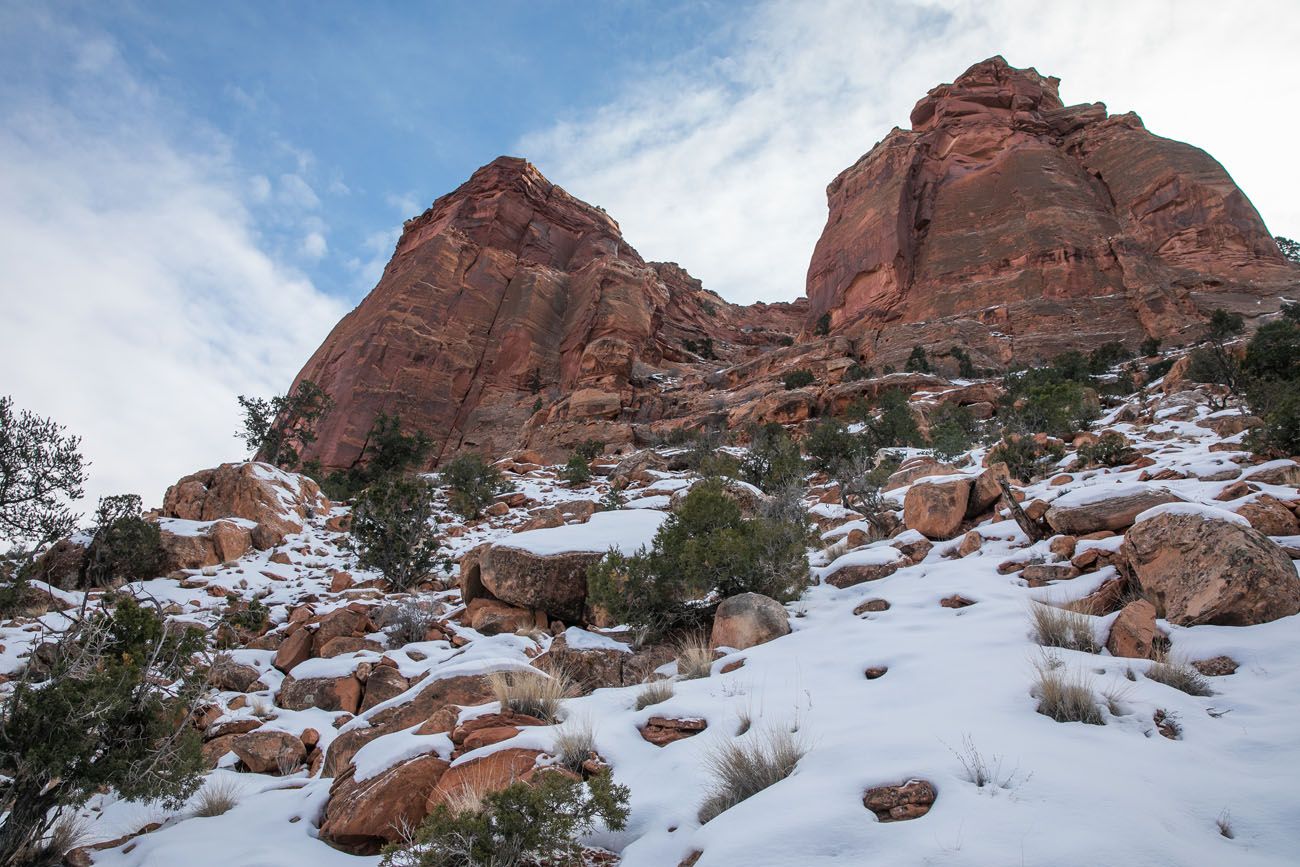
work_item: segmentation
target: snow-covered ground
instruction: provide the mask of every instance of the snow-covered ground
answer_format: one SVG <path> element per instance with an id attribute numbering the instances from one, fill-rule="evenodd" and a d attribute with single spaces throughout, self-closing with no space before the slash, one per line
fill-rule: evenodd
<path id="1" fill-rule="evenodd" d="M 1275 865 L 1296 863 L 1300 846 L 1300 637 L 1297 616 L 1251 627 L 1177 626 L 1160 621 L 1177 658 L 1231 657 L 1241 665 L 1234 675 L 1211 678 L 1214 695 L 1196 698 L 1144 676 L 1151 662 L 1037 646 L 1030 632 L 1030 603 L 1082 598 L 1115 574 L 1111 567 L 1038 589 L 996 567 L 1008 559 L 1054 559 L 1045 540 L 1032 546 L 1012 520 L 977 526 L 983 544 L 971 555 L 956 557 L 957 540 L 936 543 L 924 559 L 880 579 L 844 589 L 818 583 L 789 605 L 792 634 L 718 659 L 708 678 L 680 681 L 669 701 L 636 711 L 637 687 L 608 688 L 565 701 L 564 717 L 591 723 L 599 752 L 631 793 L 629 826 L 590 841 L 619 853 L 623 867 L 671 867 L 699 851 L 698 867 L 825 865 Z M 211 819 L 98 797 L 86 810 L 94 839 L 109 840 L 156 821 L 163 827 L 93 857 L 106 867 L 376 865 L 380 858 L 345 855 L 319 840 L 317 828 L 333 781 L 301 772 L 284 778 L 219 769 L 211 774 L 238 786 L 238 805 Z M 1235 501 L 1216 500 L 1225 487 L 1257 468 L 1226 439 L 1195 423 L 1210 410 L 1171 404 L 1150 427 L 1110 423 L 1156 462 L 1148 467 L 1073 471 L 1073 452 L 1060 462 L 1070 481 L 1025 486 L 1026 499 L 1088 502 L 1169 468 L 1186 477 L 1153 482 L 1187 503 L 1157 508 L 1228 513 L 1264 493 L 1295 501 L 1297 489 L 1273 485 Z M 293 562 L 272 564 L 267 550 L 185 583 L 161 578 L 137 586 L 188 619 L 211 624 L 226 602 L 209 587 L 263 600 L 278 623 L 309 593 L 318 613 L 381 594 L 372 588 L 330 593 L 331 572 L 347 569 L 358 583 L 369 579 L 320 517 L 280 548 Z M 561 548 L 599 550 L 653 533 L 673 492 L 689 484 L 689 473 L 658 473 L 654 482 L 628 492 L 628 507 L 554 533 L 511 534 L 530 515 L 518 508 L 447 538 L 453 558 L 492 539 L 544 553 Z M 554 639 L 544 634 L 484 636 L 458 625 L 463 648 L 440 640 L 306 661 L 294 676 L 338 676 L 388 654 L 403 675 L 441 677 L 525 666 Z M 761 738 L 770 730 L 790 731 L 808 750 L 791 776 L 701 826 L 696 815 L 709 787 L 708 758 L 723 743 Z M 1102 726 L 1057 722 L 1036 712 L 1031 690 L 1037 665 L 1064 665 L 1109 698 Z M 238 650 L 235 660 L 257 666 L 268 689 L 227 717 L 261 716 L 275 730 L 320 732 L 322 749 L 339 734 L 334 711 L 283 711 L 272 704 L 282 677 L 271 665 L 274 651 Z M 928 779 L 939 792 L 932 811 L 917 820 L 881 824 L 862 804 L 866 788 Z M 423 752 L 451 753 L 448 736 L 403 732 L 374 740 L 355 756 L 360 780 Z M 556 481 L 552 471 L 536 471 L 513 482 L 537 505 L 601 498 L 601 480 L 575 491 Z M 644 741 L 638 730 L 652 716 L 705 718 L 707 731 L 661 748 Z M 821 551 L 810 552 L 819 577 L 845 565 L 882 565 L 899 557 L 887 539 L 844 554 L 828 566 Z M 0 628 L 0 671 L 15 670 L 35 631 Z M 457 760 L 512 746 L 551 750 L 556 727 L 538 727 Z M 976 753 L 991 767 L 994 783 L 978 788 L 963 770 Z M 609 645 L 604 636 L 570 628 L 565 638 L 570 648 Z M 1182 729 L 1176 741 L 1159 735 L 1153 718 L 1159 710 Z M 887 600 L 889 609 L 855 616 L 855 607 L 872 598 Z M 839 506 L 815 506 L 824 519 L 853 520 Z M 459 594 L 451 589 L 432 596 L 454 614 Z M 1097 639 L 1103 643 L 1114 614 L 1093 619 Z M 940 600 L 957 594 L 976 603 L 962 608 L 941 607 Z M 825 535 L 828 545 L 863 524 L 847 523 Z M 982 448 L 961 472 L 978 474 Z M 497 709 L 487 705 L 463 711 L 462 719 Z M 868 680 L 866 668 L 887 666 L 885 675 Z M 382 705 L 341 728 L 363 725 Z M 744 665 L 724 674 L 720 668 L 742 658 Z M 1091 543 L 1113 549 L 1118 538 Z M 904 488 L 888 494 L 901 505 Z"/>

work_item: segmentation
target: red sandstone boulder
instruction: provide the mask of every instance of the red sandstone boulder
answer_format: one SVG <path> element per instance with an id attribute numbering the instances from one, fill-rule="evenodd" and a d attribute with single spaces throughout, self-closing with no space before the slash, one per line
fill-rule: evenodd
<path id="1" fill-rule="evenodd" d="M 679 740 L 695 736 L 707 728 L 707 721 L 695 718 L 677 719 L 655 716 L 650 718 L 640 730 L 643 739 L 657 746 L 662 747 Z"/>
<path id="2" fill-rule="evenodd" d="M 198 521 L 209 521 L 225 518 L 242 518 L 258 525 L 251 533 L 252 544 L 264 549 L 280 543 L 287 534 L 301 532 L 307 517 L 328 512 L 331 506 L 315 482 L 305 476 L 286 472 L 265 463 L 245 462 L 225 464 L 186 476 L 167 489 L 161 512 L 163 516 Z"/>
<path id="3" fill-rule="evenodd" d="M 1044 516 L 1048 523 L 1057 533 L 1079 536 L 1102 530 L 1118 531 L 1130 526 L 1138 514 L 1157 505 L 1181 501 L 1179 497 L 1164 489 L 1151 487 L 1140 483 L 1123 483 L 1112 485 L 1096 485 L 1077 488 L 1063 495 L 1051 503 Z"/>
<path id="4" fill-rule="evenodd" d="M 770 641 L 790 633 L 788 616 L 783 606 L 775 600 L 760 594 L 750 592 L 727 598 L 719 605 L 715 615 L 711 637 L 711 646 L 743 649 Z"/>
<path id="5" fill-rule="evenodd" d="M 417 827 L 429 812 L 428 801 L 430 794 L 447 771 L 449 764 L 433 753 L 402 762 L 369 779 L 356 781 L 354 767 L 338 776 L 332 786 L 320 832 L 323 838 L 347 850 L 360 854 L 377 853 L 381 844 L 399 841 L 406 830 Z"/>
<path id="6" fill-rule="evenodd" d="M 1300 612 L 1300 577 L 1290 559 L 1272 540 L 1255 530 L 1232 521 L 1191 514 L 1164 513 L 1137 523 L 1126 533 L 1122 551 L 1145 596 L 1153 602 L 1159 615 L 1175 624 L 1189 626 L 1203 623 L 1226 625 L 1248 625 L 1267 622 Z"/>
<path id="7" fill-rule="evenodd" d="M 294 769 L 301 764 L 307 751 L 299 738 L 286 732 L 260 729 L 252 732 L 235 735 L 230 742 L 229 749 L 234 752 L 249 770 L 255 773 L 282 773 Z"/>
<path id="8" fill-rule="evenodd" d="M 1144 659 L 1151 658 L 1155 640 L 1159 634 L 1156 625 L 1157 613 L 1155 607 L 1149 602 L 1143 599 L 1132 601 L 1123 608 L 1111 627 L 1106 646 L 1113 656 Z"/>
<path id="9" fill-rule="evenodd" d="M 970 478 L 959 476 L 954 477 L 924 480 L 912 484 L 904 498 L 904 514 L 903 521 L 906 526 L 921 533 L 929 539 L 949 539 L 957 533 L 965 517 L 972 485 Z"/>

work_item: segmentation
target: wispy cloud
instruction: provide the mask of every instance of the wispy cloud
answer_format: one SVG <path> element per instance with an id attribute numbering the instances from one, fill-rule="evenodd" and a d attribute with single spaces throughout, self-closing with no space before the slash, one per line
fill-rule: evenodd
<path id="1" fill-rule="evenodd" d="M 285 388 L 290 378 L 343 311 L 338 301 L 320 294 L 304 276 L 263 253 L 247 205 L 271 194 L 267 179 L 245 175 L 231 162 L 221 137 L 205 129 L 195 135 L 191 121 L 173 107 L 161 104 L 122 61 L 111 41 L 36 17 L 19 22 L 35 32 L 11 36 L 43 40 L 46 63 L 75 71 L 56 95 L 48 90 L 5 91 L 0 126 L 0 304 L 4 311 L 0 388 L 20 405 L 54 417 L 84 438 L 83 451 L 93 463 L 89 495 L 134 491 L 157 503 L 166 484 L 188 471 L 240 456 L 236 393 L 272 393 Z"/>
<path id="2" fill-rule="evenodd" d="M 766 4 L 734 34 L 735 49 L 720 61 L 667 66 L 628 88 L 619 98 L 590 115 L 569 118 L 523 138 L 519 146 L 548 176 L 582 198 L 605 207 L 620 222 L 629 241 L 648 258 L 677 260 L 721 294 L 735 301 L 790 299 L 802 294 L 808 260 L 826 218 L 824 186 L 895 126 L 907 126 L 910 108 L 928 89 L 992 54 L 1061 78 L 1066 102 L 1106 101 L 1113 111 L 1137 110 L 1155 133 L 1200 145 L 1221 160 L 1279 234 L 1300 233 L 1300 184 L 1281 148 L 1300 134 L 1299 116 L 1280 105 L 1276 82 L 1297 79 L 1300 20 L 1289 0 L 1253 4 L 1249 11 L 1205 0 L 1112 0 L 1051 4 L 1013 0 L 785 0 Z"/>

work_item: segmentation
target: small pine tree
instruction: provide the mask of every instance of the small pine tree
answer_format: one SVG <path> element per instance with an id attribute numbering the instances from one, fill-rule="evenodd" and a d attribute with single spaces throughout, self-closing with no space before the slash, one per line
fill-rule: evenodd
<path id="1" fill-rule="evenodd" d="M 786 390 L 793 390 L 807 386 L 814 382 L 815 378 L 811 371 L 804 369 L 797 369 L 787 373 L 783 378 L 783 383 Z"/>
<path id="2" fill-rule="evenodd" d="M 912 349 L 910 354 L 905 364 L 905 370 L 909 372 L 928 373 L 932 371 L 925 348 L 919 345 L 915 345 Z"/>
<path id="3" fill-rule="evenodd" d="M 505 486 L 499 470 L 485 461 L 481 455 L 469 453 L 456 457 L 445 466 L 439 474 L 440 482 L 450 489 L 449 501 L 452 508 L 466 520 L 476 519 L 492 500 Z"/>
<path id="4" fill-rule="evenodd" d="M 333 408 L 333 399 L 311 380 L 302 380 L 289 395 L 273 397 L 269 400 L 238 395 L 238 401 L 244 413 L 244 429 L 235 435 L 242 438 L 256 460 L 267 462 L 288 470 L 295 469 L 300 463 L 302 451 L 316 440 L 315 425 Z"/>
<path id="5" fill-rule="evenodd" d="M 561 474 L 562 478 L 572 487 L 578 487 L 589 482 L 592 476 L 589 461 L 581 454 L 575 451 L 569 458 Z"/>
<path id="6" fill-rule="evenodd" d="M 1160 338 L 1153 336 L 1148 336 L 1142 342 L 1140 346 L 1139 353 L 1144 357 L 1150 357 L 1155 356 L 1159 352 L 1162 342 Z"/>
<path id="7" fill-rule="evenodd" d="M 133 581 L 157 576 L 162 562 L 161 534 L 157 525 L 143 519 L 140 496 L 131 494 L 101 498 L 97 509 L 94 528 L 83 566 L 82 587 L 111 587 L 126 581 Z"/>
<path id="8" fill-rule="evenodd" d="M 362 567 L 376 569 L 397 589 L 406 590 L 416 585 L 426 577 L 436 561 L 439 544 L 434 517 L 433 488 L 424 478 L 389 476 L 374 483 L 360 496 L 354 506 L 351 531 Z"/>

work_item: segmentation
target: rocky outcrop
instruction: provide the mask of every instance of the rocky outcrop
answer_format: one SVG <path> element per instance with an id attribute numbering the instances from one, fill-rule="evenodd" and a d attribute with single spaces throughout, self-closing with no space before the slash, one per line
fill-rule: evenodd
<path id="1" fill-rule="evenodd" d="M 1162 513 L 1136 523 L 1125 536 L 1123 551 L 1144 596 L 1154 604 L 1160 616 L 1177 625 L 1217 624 L 1242 626 L 1268 622 L 1300 612 L 1300 577 L 1290 559 L 1272 540 L 1250 527 L 1231 521 L 1194 514 Z"/>
<path id="2" fill-rule="evenodd" d="M 373 292 L 337 325 L 298 376 L 319 384 L 336 402 L 304 457 L 319 459 L 327 468 L 351 466 L 361 456 L 371 424 L 380 412 L 401 414 L 404 424 L 432 436 L 436 461 L 465 448 L 498 454 L 527 444 L 554 455 L 589 437 L 616 444 L 632 442 L 632 424 L 655 413 L 642 392 L 657 393 L 655 376 L 675 376 L 712 356 L 741 359 L 751 346 L 774 346 L 781 333 L 796 330 L 799 311 L 789 305 L 733 306 L 709 292 L 677 265 L 645 262 L 623 238 L 617 224 L 606 212 L 570 196 L 523 159 L 502 156 L 475 172 L 467 182 L 406 223 L 391 260 Z"/>
<path id="3" fill-rule="evenodd" d="M 1064 107 L 1058 95 L 1058 80 L 993 58 L 972 66 L 952 83 L 933 88 L 913 109 L 910 130 L 896 129 L 828 186 L 829 216 L 808 270 L 809 327 L 828 315 L 831 331 L 861 339 L 863 355 L 897 365 L 915 344 L 943 350 L 959 345 L 981 366 L 1046 360 L 1067 349 L 1084 349 L 1112 339 L 1134 347 L 1146 334 L 1177 342 L 1194 332 L 1215 306 L 1254 316 L 1278 308 L 1277 295 L 1297 278 L 1248 199 L 1213 157 L 1194 147 L 1151 134 L 1135 114 L 1110 116 L 1102 103 Z"/>
<path id="4" fill-rule="evenodd" d="M 226 463 L 184 477 L 166 491 L 161 512 L 162 517 L 204 522 L 236 517 L 253 523 L 248 536 L 255 547 L 265 549 L 281 543 L 286 535 L 301 532 L 307 519 L 330 511 L 331 504 L 321 493 L 317 484 L 306 476 L 285 472 L 265 462 Z"/>

